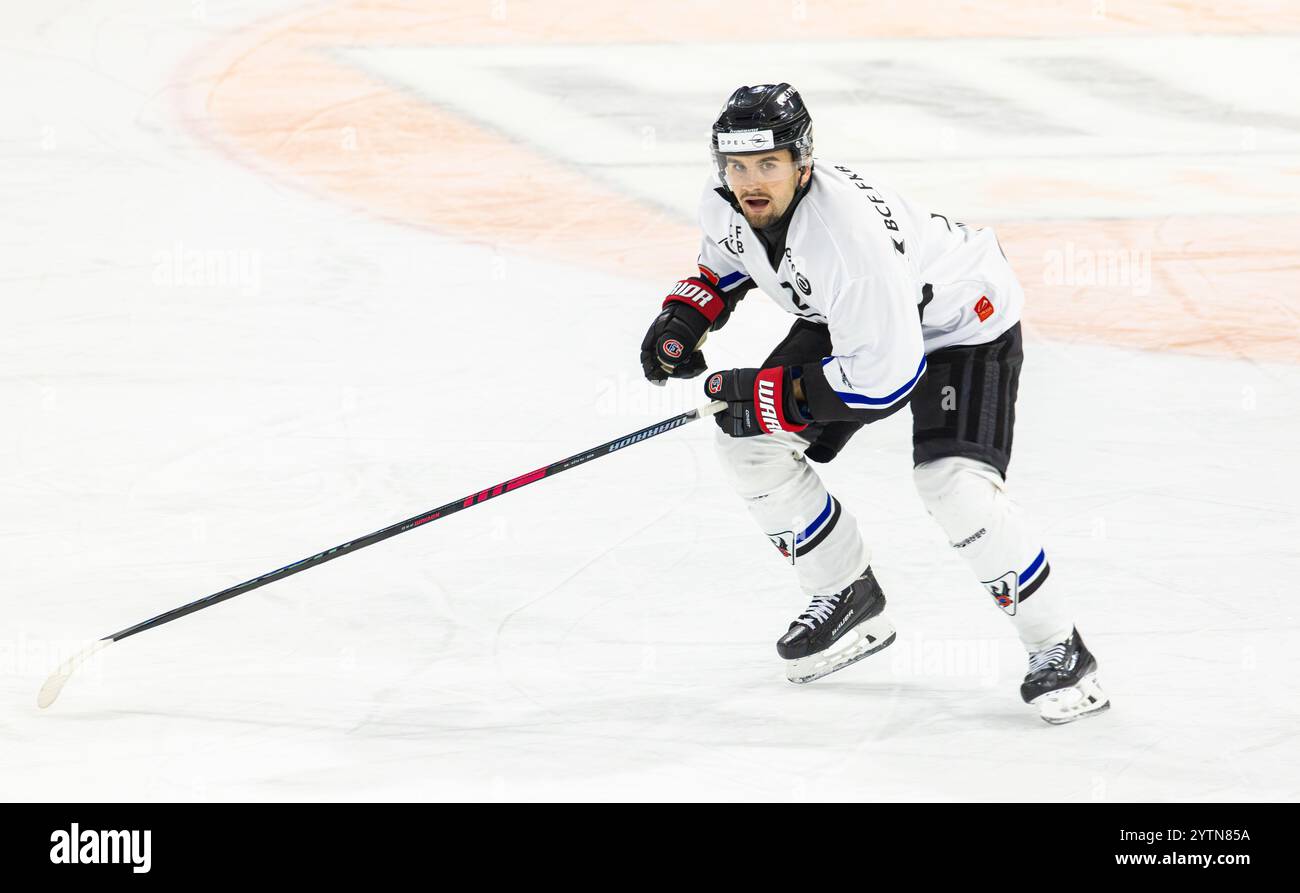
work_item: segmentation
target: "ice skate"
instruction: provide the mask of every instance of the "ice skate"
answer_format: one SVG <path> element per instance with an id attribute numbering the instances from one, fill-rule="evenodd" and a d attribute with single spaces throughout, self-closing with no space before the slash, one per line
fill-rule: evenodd
<path id="1" fill-rule="evenodd" d="M 1103 712 L 1110 707 L 1109 699 L 1099 686 L 1097 679 L 1097 661 L 1084 644 L 1078 632 L 1075 628 L 1069 638 L 1030 655 L 1029 670 L 1020 689 L 1023 701 L 1038 707 L 1042 718 L 1050 724 L 1062 724 Z"/>
<path id="2" fill-rule="evenodd" d="M 843 591 L 827 596 L 816 596 L 777 644 L 778 653 L 786 662 L 787 679 L 795 683 L 809 683 L 884 649 L 894 641 L 896 634 L 892 623 L 883 614 L 886 600 L 869 566 L 863 575 Z"/>

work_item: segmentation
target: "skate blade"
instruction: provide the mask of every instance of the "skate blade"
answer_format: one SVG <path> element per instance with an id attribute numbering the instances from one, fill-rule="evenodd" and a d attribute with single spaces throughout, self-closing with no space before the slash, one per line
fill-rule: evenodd
<path id="1" fill-rule="evenodd" d="M 830 648 L 806 657 L 786 661 L 786 674 L 789 681 L 796 684 L 806 684 L 846 667 L 889 646 L 896 639 L 896 631 L 891 621 L 882 614 L 859 624 Z"/>
<path id="2" fill-rule="evenodd" d="M 1039 707 L 1041 719 L 1052 725 L 1066 724 L 1090 716 L 1099 715 L 1111 707 L 1109 698 L 1099 686 L 1096 673 L 1092 673 L 1080 680 L 1079 684 L 1042 695 L 1032 701 L 1032 705 Z"/>

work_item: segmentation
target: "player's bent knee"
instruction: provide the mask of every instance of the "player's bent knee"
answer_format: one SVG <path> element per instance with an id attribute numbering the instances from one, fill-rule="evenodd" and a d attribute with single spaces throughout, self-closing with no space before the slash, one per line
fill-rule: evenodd
<path id="1" fill-rule="evenodd" d="M 914 469 L 914 480 L 925 507 L 955 543 L 985 526 L 999 510 L 999 504 L 1004 499 L 1002 479 L 995 468 L 981 461 L 959 457 L 946 457 L 917 465 Z"/>
<path id="2" fill-rule="evenodd" d="M 801 454 L 788 439 L 777 435 L 769 435 L 740 438 L 731 437 L 718 431 L 715 443 L 721 465 L 732 486 L 744 498 L 765 496 L 794 481 L 806 472 L 806 463 Z"/>

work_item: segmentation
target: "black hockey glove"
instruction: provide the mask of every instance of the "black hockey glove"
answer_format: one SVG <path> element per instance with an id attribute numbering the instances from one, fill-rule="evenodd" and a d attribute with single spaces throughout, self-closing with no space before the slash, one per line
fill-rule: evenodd
<path id="1" fill-rule="evenodd" d="M 678 282 L 663 303 L 662 310 L 648 331 L 641 345 L 641 362 L 646 378 L 653 383 L 662 385 L 667 378 L 692 378 L 706 371 L 707 364 L 699 347 L 710 328 L 718 328 L 729 314 L 726 299 L 711 283 L 701 277 L 691 277 Z"/>
<path id="2" fill-rule="evenodd" d="M 778 366 L 764 369 L 746 368 L 713 373 L 706 381 L 705 392 L 710 399 L 728 402 L 727 408 L 714 415 L 715 420 L 723 432 L 733 437 L 745 437 L 779 431 L 797 432 L 804 429 L 812 420 L 805 406 L 799 404 L 795 396 L 793 382 L 797 370 Z"/>

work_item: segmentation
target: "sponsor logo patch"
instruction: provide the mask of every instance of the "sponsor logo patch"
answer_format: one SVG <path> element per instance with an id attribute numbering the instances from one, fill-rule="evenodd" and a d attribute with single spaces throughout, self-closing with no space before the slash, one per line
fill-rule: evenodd
<path id="1" fill-rule="evenodd" d="M 784 531 L 774 534 L 767 534 L 768 538 L 786 560 L 791 564 L 795 564 L 795 552 L 793 546 L 795 536 L 793 531 Z"/>
<path id="2" fill-rule="evenodd" d="M 754 130 L 718 134 L 718 149 L 720 153 L 737 152 L 751 152 L 772 149 L 774 145 L 773 131 L 769 130 Z"/>
<path id="3" fill-rule="evenodd" d="M 664 353 L 669 357 L 675 359 L 680 358 L 684 350 L 682 343 L 674 339 L 668 339 L 663 344 L 662 348 Z"/>
<path id="4" fill-rule="evenodd" d="M 775 402 L 775 383 L 769 379 L 759 379 L 756 388 L 756 395 L 759 414 L 765 430 L 770 432 L 782 429 L 780 418 Z"/>
<path id="5" fill-rule="evenodd" d="M 713 299 L 712 293 L 699 284 L 686 280 L 681 280 L 669 295 L 680 297 L 704 307 Z"/>
<path id="6" fill-rule="evenodd" d="M 997 605 L 1006 613 L 1012 617 L 1016 614 L 1019 600 L 1018 575 L 1015 571 L 1010 571 L 996 579 L 982 583 L 993 597 Z"/>
<path id="7" fill-rule="evenodd" d="M 982 296 L 973 308 L 980 321 L 984 322 L 996 312 L 994 307 L 986 296 Z"/>
<path id="8" fill-rule="evenodd" d="M 840 630 L 855 613 L 855 609 L 849 611 L 832 632 L 832 638 L 838 635 Z"/>

